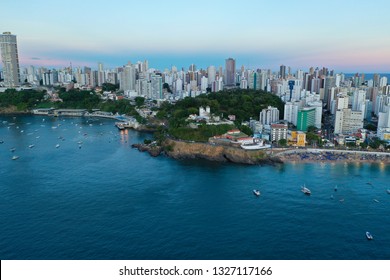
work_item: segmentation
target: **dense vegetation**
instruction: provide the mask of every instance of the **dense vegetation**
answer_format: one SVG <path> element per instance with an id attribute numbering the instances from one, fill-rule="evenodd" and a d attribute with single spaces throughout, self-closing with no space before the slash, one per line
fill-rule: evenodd
<path id="1" fill-rule="evenodd" d="M 28 109 L 32 108 L 43 101 L 44 99 L 45 92 L 43 92 L 32 90 L 26 90 L 18 92 L 14 89 L 7 89 L 5 92 L 0 94 L 0 107 L 5 108 L 12 106 L 17 107 L 17 110 L 22 111 L 28 110 Z"/>
<path id="2" fill-rule="evenodd" d="M 244 121 L 248 121 L 251 117 L 258 119 L 260 111 L 268 106 L 273 106 L 278 108 L 280 112 L 280 115 L 283 115 L 284 109 L 284 104 L 279 97 L 273 94 L 262 91 L 236 89 L 205 95 L 205 94 L 192 98 L 188 97 L 177 102 L 175 106 L 162 106 L 159 116 L 163 118 L 169 115 L 177 121 L 186 117 L 190 114 L 198 113 L 200 106 L 210 106 L 211 113 L 215 115 L 227 118 L 228 115 L 235 115 L 238 124 Z"/>
<path id="3" fill-rule="evenodd" d="M 215 135 L 220 135 L 225 133 L 229 130 L 234 128 L 234 126 L 225 124 L 221 125 L 210 125 L 200 124 L 197 129 L 194 129 L 186 126 L 174 128 L 169 129 L 170 136 L 173 136 L 174 138 L 183 140 L 201 142 L 207 142 L 209 138 Z"/>
<path id="4" fill-rule="evenodd" d="M 201 95 L 194 98 L 188 97 L 179 101 L 174 105 L 167 103 L 163 103 L 157 115 L 158 118 L 168 120 L 169 127 L 168 134 L 174 138 L 198 141 L 207 141 L 210 136 L 224 133 L 233 126 L 223 126 L 201 125 L 196 129 L 189 128 L 186 120 L 190 114 L 198 114 L 199 108 L 209 106 L 212 114 L 226 119 L 229 115 L 236 115 L 235 126 L 242 130 L 247 134 L 252 134 L 248 127 L 240 126 L 242 121 L 249 121 L 251 118 L 258 119 L 260 111 L 268 106 L 272 106 L 277 107 L 283 116 L 284 104 L 276 95 L 262 91 L 234 89 L 206 95 Z"/>
<path id="5" fill-rule="evenodd" d="M 129 100 L 124 100 L 113 101 L 111 100 L 103 101 L 99 95 L 89 91 L 81 90 L 70 90 L 66 92 L 65 90 L 59 90 L 59 97 L 63 101 L 52 102 L 45 98 L 46 93 L 45 91 L 25 90 L 17 91 L 13 89 L 7 89 L 4 93 L 0 94 L 0 107 L 4 108 L 12 106 L 16 106 L 17 110 L 22 111 L 30 110 L 34 108 L 61 108 L 84 109 L 90 110 L 95 109 L 100 109 L 100 110 L 114 113 L 125 114 L 133 116 L 141 123 L 145 123 L 145 120 L 139 115 L 134 106 L 130 104 Z M 141 99 L 138 103 L 143 102 Z"/>

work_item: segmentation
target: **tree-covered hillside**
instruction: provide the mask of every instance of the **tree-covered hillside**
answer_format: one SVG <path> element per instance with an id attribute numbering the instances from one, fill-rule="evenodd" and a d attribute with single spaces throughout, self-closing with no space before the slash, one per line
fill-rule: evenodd
<path id="1" fill-rule="evenodd" d="M 207 95 L 201 95 L 194 98 L 188 97 L 177 102 L 174 106 L 164 103 L 157 117 L 164 118 L 168 118 L 171 124 L 175 126 L 181 124 L 183 119 L 187 118 L 191 114 L 198 114 L 200 106 L 209 106 L 212 114 L 226 118 L 229 115 L 235 115 L 237 123 L 241 123 L 243 121 L 247 121 L 251 118 L 258 119 L 260 111 L 268 106 L 273 106 L 278 108 L 280 112 L 280 115 L 283 115 L 284 109 L 284 104 L 281 99 L 273 94 L 262 91 L 236 89 L 215 93 L 211 93 Z"/>
<path id="2" fill-rule="evenodd" d="M 284 105 L 280 98 L 270 93 L 262 91 L 236 89 L 215 93 L 211 93 L 207 95 L 201 95 L 194 98 L 188 97 L 179 101 L 174 105 L 167 103 L 163 103 L 156 117 L 168 120 L 168 134 L 174 137 L 186 140 L 203 141 L 207 141 L 208 137 L 218 134 L 225 133 L 227 129 L 231 129 L 231 126 L 217 127 L 203 124 L 194 129 L 188 127 L 187 117 L 191 114 L 198 114 L 201 106 L 205 107 L 210 106 L 211 114 L 225 118 L 232 114 L 236 116 L 235 126 L 241 129 L 245 129 L 239 125 L 243 121 L 247 121 L 251 118 L 258 120 L 260 111 L 268 106 L 273 106 L 278 108 L 281 115 L 283 115 Z"/>

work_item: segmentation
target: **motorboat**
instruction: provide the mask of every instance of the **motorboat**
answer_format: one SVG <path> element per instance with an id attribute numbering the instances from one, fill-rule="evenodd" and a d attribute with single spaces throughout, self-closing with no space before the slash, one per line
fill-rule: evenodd
<path id="1" fill-rule="evenodd" d="M 60 144 L 58 144 L 54 147 L 59 148 L 60 146 Z"/>
<path id="2" fill-rule="evenodd" d="M 256 196 L 260 196 L 260 194 L 261 194 L 259 190 L 253 190 L 253 194 Z"/>
<path id="3" fill-rule="evenodd" d="M 369 240 L 373 240 L 373 237 L 371 233 L 367 231 L 366 234 L 367 239 Z"/>
<path id="4" fill-rule="evenodd" d="M 387 189 L 387 193 L 390 194 L 390 189 Z"/>
<path id="5" fill-rule="evenodd" d="M 30 147 L 28 148 L 32 148 L 36 145 L 32 144 L 28 146 Z"/>
<path id="6" fill-rule="evenodd" d="M 306 188 L 308 187 L 302 186 L 301 189 L 302 192 L 307 195 L 311 195 L 311 193 L 310 189 Z"/>
<path id="7" fill-rule="evenodd" d="M 12 157 L 12 160 L 16 160 L 20 157 L 18 156 L 16 156 L 16 155 Z"/>

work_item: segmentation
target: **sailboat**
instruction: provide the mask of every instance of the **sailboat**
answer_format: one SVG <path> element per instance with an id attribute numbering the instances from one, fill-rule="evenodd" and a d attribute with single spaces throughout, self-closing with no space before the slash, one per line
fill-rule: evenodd
<path id="1" fill-rule="evenodd" d="M 312 195 L 311 194 L 310 188 L 309 190 L 304 184 L 301 188 L 301 190 L 304 194 L 308 195 Z"/>

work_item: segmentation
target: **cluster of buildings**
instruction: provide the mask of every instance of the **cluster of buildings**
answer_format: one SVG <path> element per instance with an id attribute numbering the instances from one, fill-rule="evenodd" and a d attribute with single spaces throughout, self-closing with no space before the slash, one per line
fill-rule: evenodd
<path id="1" fill-rule="evenodd" d="M 259 120 L 252 120 L 248 123 L 255 133 L 270 141 L 277 141 L 285 139 L 298 143 L 302 143 L 302 138 L 309 127 L 315 127 L 319 130 L 326 131 L 328 138 L 355 136 L 362 132 L 365 122 L 377 122 L 377 135 L 383 140 L 390 140 L 390 87 L 386 76 L 374 75 L 367 80 L 364 74 L 347 77 L 343 74 L 337 74 L 325 68 L 311 68 L 307 71 L 300 70 L 293 72 L 289 66 L 281 65 L 278 72 L 274 72 L 268 69 L 247 69 L 243 66 L 238 69 L 234 58 L 226 58 L 224 67 L 209 66 L 205 69 L 199 69 L 193 64 L 189 66 L 188 70 L 178 68 L 174 66 L 163 71 L 149 68 L 148 61 L 129 62 L 124 66 L 113 69 L 106 69 L 102 63 L 98 63 L 96 70 L 86 67 L 65 67 L 61 69 L 51 69 L 31 66 L 24 68 L 19 67 L 18 54 L 16 36 L 8 32 L 4 32 L 0 37 L 0 46 L 3 65 L 3 69 L 0 73 L 0 78 L 3 79 L 2 86 L 6 88 L 15 88 L 27 83 L 33 86 L 42 85 L 48 87 L 59 85 L 61 86 L 90 89 L 100 87 L 105 83 L 118 84 L 122 95 L 127 98 L 140 96 L 155 100 L 169 100 L 173 101 L 187 97 L 194 97 L 202 93 L 215 92 L 228 88 L 259 89 L 270 92 L 280 97 L 285 102 L 283 115 L 274 107 L 263 108 L 259 113 Z M 323 113 L 330 114 L 330 123 L 326 123 L 324 128 Z"/>

